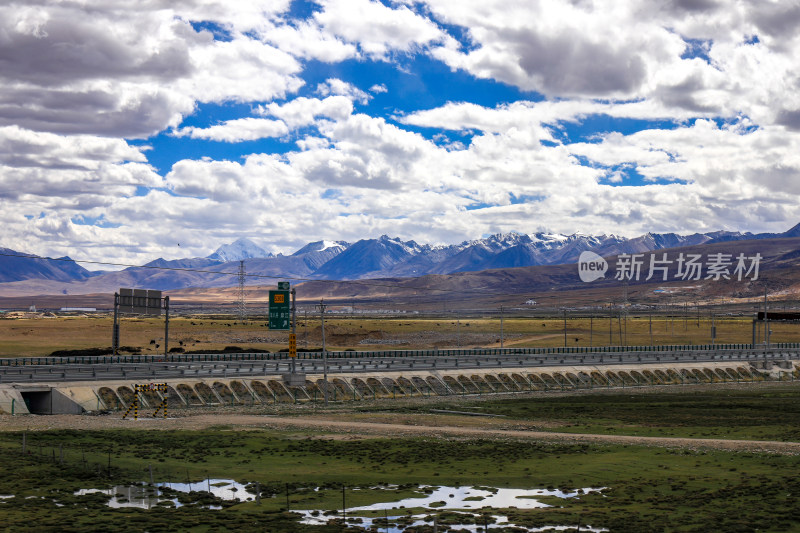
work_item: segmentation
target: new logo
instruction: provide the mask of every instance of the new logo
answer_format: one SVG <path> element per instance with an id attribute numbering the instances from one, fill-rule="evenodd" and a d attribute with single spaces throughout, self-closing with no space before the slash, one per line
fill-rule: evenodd
<path id="1" fill-rule="evenodd" d="M 585 251 L 580 254 L 578 264 L 578 270 L 580 278 L 583 282 L 591 282 L 603 278 L 608 269 L 608 264 L 604 258 L 593 252 L 589 251 Z"/>

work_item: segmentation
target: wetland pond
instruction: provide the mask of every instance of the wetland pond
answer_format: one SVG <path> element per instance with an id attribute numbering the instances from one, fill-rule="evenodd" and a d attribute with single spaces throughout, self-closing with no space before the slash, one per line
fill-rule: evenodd
<path id="1" fill-rule="evenodd" d="M 132 507 L 144 509 L 150 509 L 156 506 L 169 506 L 182 507 L 188 500 L 178 494 L 199 496 L 190 500 L 203 504 L 203 496 L 212 496 L 213 500 L 219 499 L 229 502 L 241 502 L 255 499 L 255 495 L 249 492 L 244 485 L 233 480 L 221 479 L 209 479 L 198 482 L 181 483 L 177 482 L 160 483 L 156 485 L 139 484 L 127 485 L 120 485 L 107 489 L 82 489 L 73 493 L 78 496 L 95 493 L 107 494 L 110 498 L 108 503 L 109 507 L 116 508 Z M 207 504 L 202 506 L 212 509 L 221 509 L 219 505 Z"/>
<path id="2" fill-rule="evenodd" d="M 489 529 L 518 528 L 514 530 L 530 532 L 575 528 L 572 526 L 550 526 L 542 528 L 528 528 L 511 523 L 507 516 L 497 513 L 496 509 L 534 509 L 554 506 L 539 500 L 567 499 L 594 492 L 600 492 L 604 488 L 586 488 L 569 491 L 558 489 L 525 489 L 461 486 L 418 486 L 419 496 L 362 506 L 346 508 L 343 515 L 342 510 L 291 510 L 299 515 L 300 523 L 312 525 L 323 525 L 333 520 L 344 521 L 348 526 L 397 533 L 403 533 L 407 528 L 436 525 L 434 521 L 439 519 L 438 526 L 457 526 L 460 531 L 479 532 Z M 257 496 L 249 490 L 254 487 L 226 479 L 208 479 L 200 482 L 121 485 L 108 489 L 80 489 L 75 495 L 101 493 L 109 496 L 108 505 L 113 508 L 131 507 L 149 509 L 156 507 L 180 507 L 184 505 L 197 505 L 210 509 L 220 509 L 219 500 L 232 503 L 254 501 Z M 389 485 L 382 487 L 353 487 L 349 490 L 393 490 L 398 487 Z M 580 530 L 601 532 L 605 530 L 583 525 Z M 447 511 L 446 525 L 437 515 Z"/>

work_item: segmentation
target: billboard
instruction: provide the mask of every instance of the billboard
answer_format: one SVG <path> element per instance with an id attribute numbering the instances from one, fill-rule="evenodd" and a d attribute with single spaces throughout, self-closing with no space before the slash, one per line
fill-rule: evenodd
<path id="1" fill-rule="evenodd" d="M 132 289 L 121 288 L 119 291 L 119 312 L 123 313 L 138 314 L 143 314 L 157 316 L 161 315 L 162 303 L 162 295 L 161 291 L 154 290 Z"/>

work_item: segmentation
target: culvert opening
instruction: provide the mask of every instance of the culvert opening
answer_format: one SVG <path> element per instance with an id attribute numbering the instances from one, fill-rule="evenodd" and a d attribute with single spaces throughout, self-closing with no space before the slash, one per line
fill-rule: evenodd
<path id="1" fill-rule="evenodd" d="M 52 394 L 52 390 L 48 390 L 44 391 L 21 391 L 21 395 L 29 413 L 34 414 L 53 414 L 53 407 L 52 403 L 53 399 Z"/>
<path id="2" fill-rule="evenodd" d="M 57 390 L 50 388 L 38 388 L 36 389 L 24 389 L 19 391 L 29 413 L 34 414 L 79 414 L 84 412 L 84 408 L 64 394 Z"/>

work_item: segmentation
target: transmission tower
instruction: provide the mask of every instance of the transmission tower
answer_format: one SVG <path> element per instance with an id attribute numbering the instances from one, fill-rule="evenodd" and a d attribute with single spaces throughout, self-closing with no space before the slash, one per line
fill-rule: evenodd
<path id="1" fill-rule="evenodd" d="M 245 278 L 246 276 L 245 271 L 244 260 L 240 260 L 238 276 L 238 293 L 237 312 L 239 320 L 243 322 L 246 318 L 245 289 L 244 291 Z"/>

